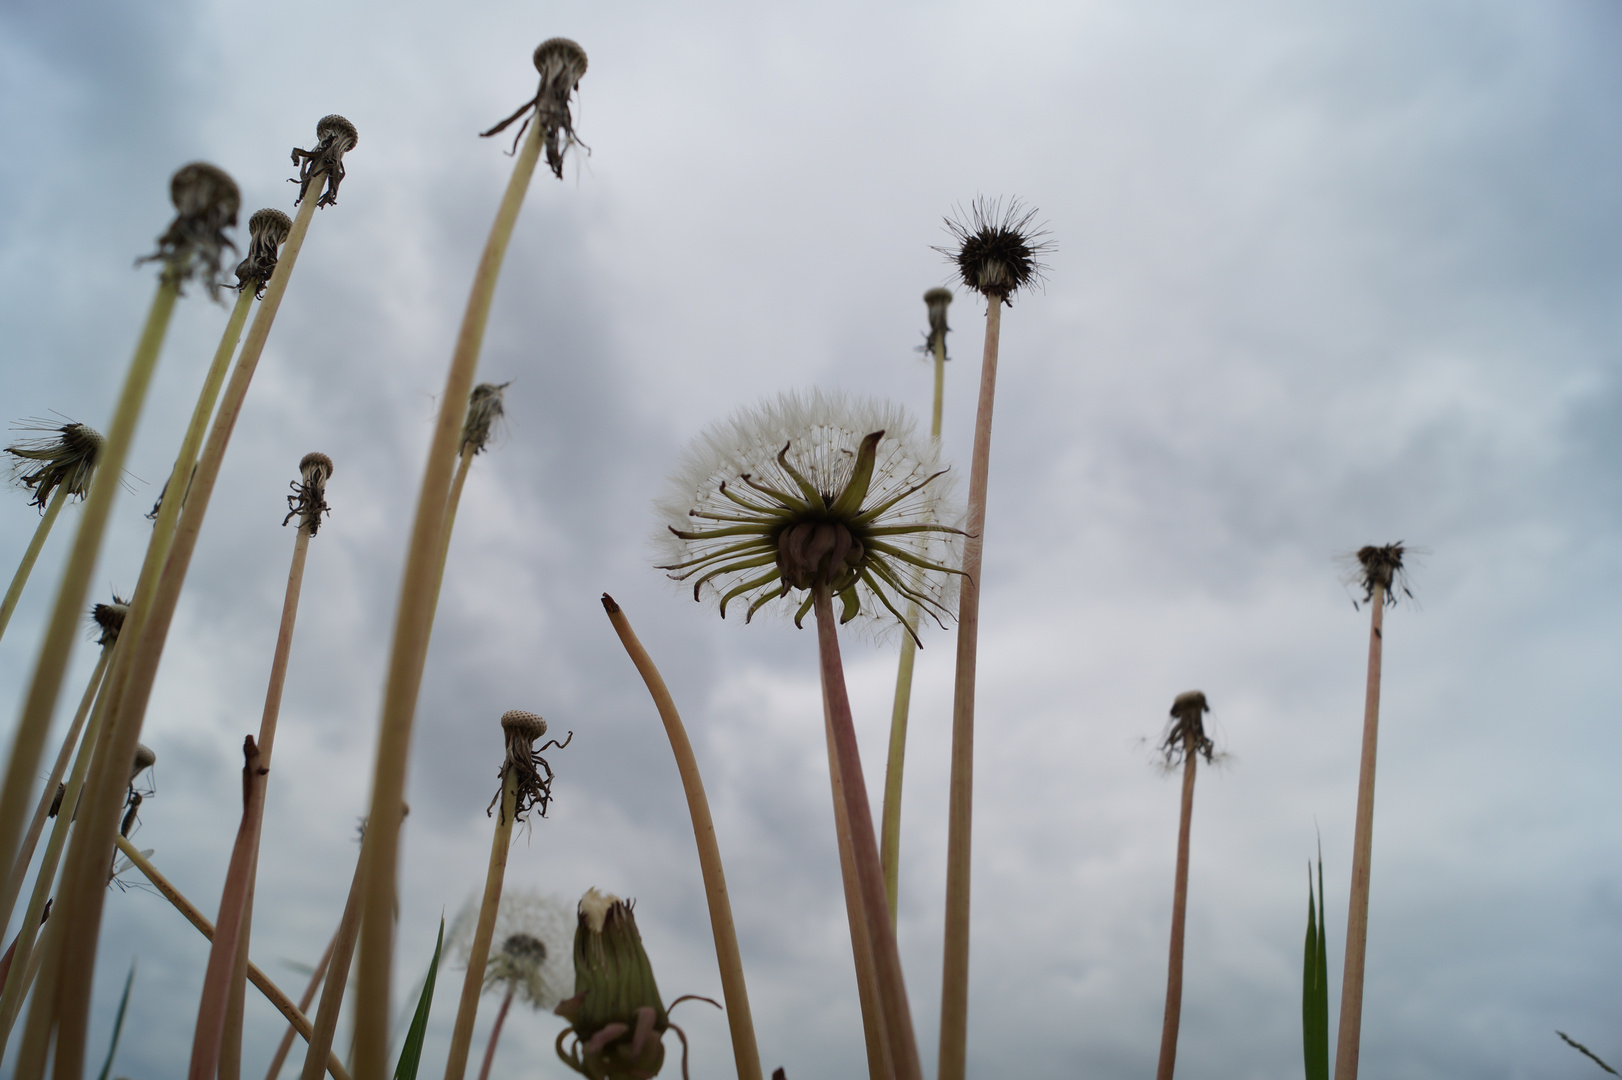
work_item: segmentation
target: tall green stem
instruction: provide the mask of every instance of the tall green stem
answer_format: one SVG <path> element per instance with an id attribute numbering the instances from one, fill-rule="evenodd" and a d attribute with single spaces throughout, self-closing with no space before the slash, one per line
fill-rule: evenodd
<path id="1" fill-rule="evenodd" d="M 443 551 L 444 522 L 457 445 L 501 265 L 541 149 L 542 124 L 535 123 L 523 144 L 478 266 L 441 398 L 441 409 L 427 457 L 403 576 L 382 711 L 369 821 L 373 832 L 364 849 L 366 879 L 358 971 L 355 1042 L 356 1075 L 363 1080 L 383 1080 L 387 1073 L 394 911 L 400 823 L 394 810 L 402 803 L 414 720 Z"/>
<path id="2" fill-rule="evenodd" d="M 1197 746 L 1190 730 L 1184 734 L 1184 751 L 1185 757 L 1170 939 L 1167 988 L 1163 1022 L 1163 1029 L 1156 1080 L 1172 1080 L 1176 1056 L 1183 982 L 1183 964 L 1191 821 L 1196 768 Z"/>
<path id="3" fill-rule="evenodd" d="M 499 817 L 495 828 L 485 887 L 474 935 L 468 955 L 467 967 L 447 1058 L 445 1080 L 462 1080 L 465 1074 L 479 999 L 483 991 L 485 973 L 503 886 L 517 799 L 518 773 L 516 769 L 505 769 Z"/>
<path id="4" fill-rule="evenodd" d="M 1368 923 L 1373 819 L 1383 639 L 1382 629 L 1386 587 L 1375 581 L 1371 599 L 1371 617 L 1364 722 L 1354 837 L 1354 845 L 1341 1004 L 1336 1051 L 1335 1080 L 1356 1080 L 1359 1066 L 1361 1021 Z"/>
<path id="5" fill-rule="evenodd" d="M 0 606 L 0 638 L 3 636 L 37 559 L 69 493 L 67 484 L 59 484 L 39 523 Z"/>

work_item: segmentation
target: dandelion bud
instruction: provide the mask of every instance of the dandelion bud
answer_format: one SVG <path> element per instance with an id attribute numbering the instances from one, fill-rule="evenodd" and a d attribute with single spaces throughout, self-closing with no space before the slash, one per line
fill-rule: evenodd
<path id="1" fill-rule="evenodd" d="M 331 512 L 325 500 L 325 484 L 334 471 L 333 461 L 326 454 L 313 452 L 304 456 L 300 463 L 301 480 L 289 483 L 293 493 L 287 496 L 289 511 L 283 522 L 284 526 L 295 517 L 300 518 L 299 527 L 303 529 L 312 537 L 317 533 L 323 514 Z"/>
<path id="2" fill-rule="evenodd" d="M 341 115 L 330 114 L 319 121 L 317 127 L 317 145 L 309 150 L 294 148 L 292 152 L 292 163 L 300 168 L 299 176 L 293 181 L 301 186 L 294 205 L 301 203 L 308 193 L 311 182 L 322 175 L 326 177 L 324 193 L 317 200 L 317 207 L 335 204 L 338 187 L 346 174 L 343 162 L 344 155 L 358 144 L 358 132 L 354 125 Z"/>
<path id="3" fill-rule="evenodd" d="M 548 164 L 555 176 L 561 179 L 564 156 L 570 146 L 580 144 L 573 131 L 569 100 L 587 69 L 587 55 L 575 41 L 559 37 L 542 42 L 533 53 L 533 62 L 540 76 L 540 84 L 535 96 L 502 122 L 480 135 L 486 137 L 499 133 L 520 119 L 525 119 L 514 139 L 513 152 L 531 120 L 541 126 Z"/>
<path id="4" fill-rule="evenodd" d="M 53 437 L 26 439 L 5 448 L 5 452 L 13 456 L 16 479 L 33 492 L 30 503 L 44 509 L 56 488 L 60 486 L 69 494 L 83 498 L 87 495 L 105 440 L 100 433 L 84 424 L 71 423 L 59 427 L 37 424 L 24 425 L 21 429 L 55 433 Z"/>
<path id="5" fill-rule="evenodd" d="M 1005 208 L 1000 200 L 976 198 L 966 215 L 947 219 L 946 226 L 954 242 L 953 246 L 937 248 L 956 264 L 965 285 L 989 298 L 1011 305 L 1013 293 L 1039 278 L 1046 267 L 1038 261 L 1040 256 L 1052 250 L 1044 228 L 1032 224 L 1036 212 L 1017 199 L 1011 200 Z"/>
<path id="6" fill-rule="evenodd" d="M 280 247 L 291 231 L 292 221 L 285 213 L 276 209 L 267 208 L 254 212 L 249 221 L 250 244 L 247 257 L 236 268 L 238 292 L 252 288 L 259 298 L 276 267 Z"/>
<path id="7" fill-rule="evenodd" d="M 236 250 L 235 244 L 225 237 L 223 230 L 235 226 L 240 206 L 240 192 L 234 180 L 221 169 L 207 163 L 197 162 L 183 167 L 172 176 L 170 193 L 178 215 L 160 238 L 157 252 L 137 260 L 137 264 L 154 261 L 163 262 L 162 279 L 178 288 L 185 282 L 200 275 L 212 297 L 217 297 L 225 247 Z"/>
<path id="8" fill-rule="evenodd" d="M 670 1024 L 636 925 L 631 905 L 593 888 L 580 901 L 574 946 L 575 996 L 559 1004 L 555 1011 L 569 1021 L 576 1041 L 566 1056 L 559 1040 L 558 1054 L 574 1071 L 593 1080 L 639 1080 L 657 1075 L 663 1065 L 665 1050 L 661 1039 Z"/>
<path id="9" fill-rule="evenodd" d="M 461 441 L 461 452 L 466 453 L 470 448 L 475 455 L 485 450 L 494 425 L 504 414 L 504 390 L 510 383 L 482 383 L 475 386 L 471 393 Z"/>
<path id="10" fill-rule="evenodd" d="M 947 324 L 947 310 L 953 299 L 952 291 L 941 286 L 926 291 L 923 297 L 927 307 L 929 326 L 924 351 L 933 353 L 939 345 L 943 357 L 946 334 L 951 330 Z"/>

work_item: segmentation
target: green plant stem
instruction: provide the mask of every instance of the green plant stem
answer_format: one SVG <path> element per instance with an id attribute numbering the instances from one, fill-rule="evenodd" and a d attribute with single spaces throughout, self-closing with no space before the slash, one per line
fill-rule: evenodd
<path id="1" fill-rule="evenodd" d="M 502 1031 L 514 997 L 516 983 L 509 983 L 488 1038 L 486 1050 L 479 1075 L 479 1080 L 489 1080 L 490 1073 L 499 1038 Z"/>
<path id="2" fill-rule="evenodd" d="M 184 507 L 160 573 L 139 582 L 122 637 L 133 633 L 134 645 L 122 683 L 115 675 L 113 704 L 90 775 L 84 818 L 87 827 L 74 831 L 59 899 L 77 932 L 63 940 L 62 952 L 55 965 L 62 970 L 56 996 L 47 1002 L 37 996 L 28 1021 L 57 1026 L 54 1075 L 60 1080 L 77 1080 L 82 1070 L 105 883 L 99 879 L 111 857 L 111 845 L 127 779 L 118 775 L 116 763 L 130 760 L 139 737 L 167 636 L 229 441 L 313 216 L 313 199 L 300 207 L 248 331 L 190 482 L 178 481 Z M 150 603 L 142 601 L 142 588 L 151 589 Z"/>
<path id="3" fill-rule="evenodd" d="M 602 601 L 615 632 L 648 689 L 662 721 L 673 752 L 686 796 L 703 878 L 735 1060 L 739 1080 L 761 1080 L 762 1070 L 745 979 L 717 836 L 696 758 L 675 703 L 655 663 L 638 639 L 621 608 L 605 593 Z"/>
<path id="4" fill-rule="evenodd" d="M 496 919 L 503 885 L 516 807 L 518 776 L 517 769 L 503 769 L 503 789 L 480 910 L 468 957 L 467 967 L 447 1058 L 445 1080 L 460 1080 L 464 1077 Z"/>
<path id="5" fill-rule="evenodd" d="M 1335 1080 L 1357 1080 L 1367 935 L 1381 671 L 1383 648 L 1383 614 L 1387 590 L 1377 582 L 1371 598 L 1371 618 L 1364 722 L 1356 816 L 1342 995 L 1336 1049 Z"/>
<path id="6" fill-rule="evenodd" d="M 48 536 L 69 494 L 67 485 L 62 484 L 57 487 L 39 523 L 0 606 L 0 638 L 3 636 L 34 566 Z"/>
<path id="7" fill-rule="evenodd" d="M 392 811 L 402 803 L 417 702 L 437 591 L 436 576 L 444 550 L 444 521 L 453 465 L 499 271 L 541 149 L 541 125 L 535 124 L 523 144 L 476 272 L 441 399 L 442 405 L 425 466 L 403 575 L 383 704 L 370 811 L 373 835 L 365 846 L 366 878 L 358 971 L 355 1041 L 356 1074 L 364 1080 L 384 1080 L 387 1073 L 394 907 L 400 824 Z"/>
<path id="8" fill-rule="evenodd" d="M 301 1080 L 321 1080 L 325 1061 L 331 1052 L 358 937 L 362 910 L 361 891 L 364 886 L 364 850 L 366 841 L 364 835 L 350 889 L 331 949 L 331 955 L 301 1074 Z"/>
<path id="9" fill-rule="evenodd" d="M 143 854 L 120 835 L 117 839 L 117 847 L 166 899 L 212 943 L 215 936 L 215 927 Z M 249 979 L 265 997 L 293 1026 L 302 1037 L 309 1039 L 311 1035 L 311 1023 L 305 1015 L 258 966 L 249 963 Z M 327 1055 L 326 1068 L 335 1080 L 350 1080 L 350 1075 L 335 1055 Z"/>
<path id="10" fill-rule="evenodd" d="M 177 283 L 163 279 L 156 292 L 121 391 L 46 629 L 12 744 L 0 797 L 0 866 L 6 873 L 14 865 L 30 796 L 107 523 L 122 477 L 122 472 L 179 292 Z M 82 1052 L 75 1076 L 82 1071 Z"/>
<path id="11" fill-rule="evenodd" d="M 836 620 L 827 589 L 819 585 L 812 590 L 817 624 L 820 666 L 829 723 L 833 732 L 839 776 L 842 780 L 857 880 L 860 887 L 863 914 L 872 949 L 891 1060 L 897 1080 L 921 1080 L 922 1074 L 894 929 L 888 914 L 874 826 L 862 770 L 837 639 Z"/>
<path id="12" fill-rule="evenodd" d="M 299 1010 L 307 1016 L 309 1008 L 321 983 L 333 953 L 337 938 L 336 931 L 311 974 L 305 990 L 298 1004 Z M 284 1034 L 266 1074 L 266 1080 L 277 1080 L 297 1034 L 296 1029 L 290 1024 Z"/>
<path id="13" fill-rule="evenodd" d="M 1197 755 L 1197 747 L 1191 733 L 1184 733 L 1184 766 L 1169 953 L 1167 986 L 1162 1035 L 1156 1080 L 1172 1080 L 1175 1065 L 1183 984 L 1183 966 L 1190 836 Z"/>
<path id="14" fill-rule="evenodd" d="M 991 433 L 999 346 L 1002 299 L 995 295 L 989 297 L 971 465 L 959 605 L 949 792 L 947 870 L 938 1078 L 942 1080 L 964 1080 L 966 1074 L 969 960 L 974 719 L 981 573 Z"/>

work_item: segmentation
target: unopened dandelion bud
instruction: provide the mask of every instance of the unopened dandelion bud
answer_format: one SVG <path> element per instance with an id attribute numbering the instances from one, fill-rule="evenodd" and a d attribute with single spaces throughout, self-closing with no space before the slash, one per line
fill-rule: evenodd
<path id="1" fill-rule="evenodd" d="M 471 393 L 460 446 L 460 452 L 472 451 L 475 455 L 485 450 L 494 426 L 504 415 L 504 390 L 510 383 L 482 383 L 475 386 Z"/>
<path id="2" fill-rule="evenodd" d="M 954 242 L 951 246 L 936 248 L 955 263 L 965 285 L 987 297 L 1011 305 L 1014 292 L 1038 280 L 1046 268 L 1038 259 L 1051 250 L 1045 229 L 1033 223 L 1037 212 L 1016 198 L 1004 206 L 1001 200 L 976 198 L 966 214 L 947 218 L 946 224 Z"/>
<path id="3" fill-rule="evenodd" d="M 225 237 L 223 230 L 236 225 L 241 199 L 236 182 L 220 168 L 196 161 L 183 167 L 172 176 L 170 194 L 178 215 L 158 241 L 158 251 L 139 259 L 138 263 L 156 261 L 164 263 L 162 279 L 178 288 L 185 282 L 200 276 L 212 296 L 217 298 L 225 248 L 236 250 L 235 244 Z"/>
<path id="4" fill-rule="evenodd" d="M 484 138 L 499 133 L 523 117 L 523 121 L 514 140 L 514 152 L 531 120 L 541 126 L 548 164 L 555 176 L 561 179 L 564 156 L 571 145 L 581 145 L 573 130 L 569 100 L 587 69 L 587 56 L 583 49 L 571 39 L 558 37 L 542 42 L 534 51 L 533 62 L 541 78 L 537 94 L 502 122 L 481 134 Z"/>
<path id="5" fill-rule="evenodd" d="M 300 528 L 313 537 L 318 531 L 323 514 L 331 512 L 325 500 L 325 484 L 334 472 L 333 460 L 324 453 L 313 452 L 304 456 L 300 463 L 301 480 L 290 482 L 292 493 L 287 496 L 289 511 L 284 519 L 283 526 L 297 516 Z"/>
<path id="6" fill-rule="evenodd" d="M 277 264 L 280 247 L 290 233 L 292 222 L 288 215 L 277 209 L 266 208 L 255 212 L 249 220 L 250 241 L 248 255 L 236 268 L 238 291 L 252 289 L 256 296 L 261 296 Z"/>
<path id="7" fill-rule="evenodd" d="M 48 437 L 24 439 L 4 449 L 14 459 L 12 465 L 16 479 L 32 492 L 30 503 L 44 509 L 59 485 L 68 494 L 82 499 L 87 495 L 106 441 L 100 433 L 84 424 L 71 423 L 57 427 L 35 423 L 20 425 L 21 429 L 55 433 Z"/>
<path id="8" fill-rule="evenodd" d="M 334 205 L 339 186 L 345 177 L 344 156 L 358 144 L 358 131 L 350 121 L 338 114 L 329 114 L 319 121 L 317 127 L 317 145 L 311 149 L 293 148 L 291 161 L 300 168 L 299 176 L 293 181 L 301 185 L 294 205 L 301 203 L 308 193 L 312 181 L 325 175 L 325 190 L 317 200 L 317 207 Z"/>
<path id="9" fill-rule="evenodd" d="M 574 945 L 575 996 L 559 1004 L 555 1012 L 569 1021 L 576 1040 L 566 1055 L 559 1041 L 559 1055 L 574 1071 L 593 1080 L 628 1080 L 655 1076 L 662 1068 L 665 1052 L 661 1037 L 670 1026 L 649 961 L 636 926 L 631 904 L 592 888 L 580 901 Z"/>

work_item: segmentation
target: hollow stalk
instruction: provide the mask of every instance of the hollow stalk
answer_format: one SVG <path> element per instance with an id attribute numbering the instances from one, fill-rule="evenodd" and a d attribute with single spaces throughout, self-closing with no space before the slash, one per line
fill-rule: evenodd
<path id="1" fill-rule="evenodd" d="M 36 529 L 0 606 L 0 638 L 3 636 L 37 559 L 69 493 L 67 485 L 63 484 L 57 487 Z"/>
<path id="2" fill-rule="evenodd" d="M 479 1075 L 479 1080 L 488 1080 L 499 1038 L 514 997 L 516 985 L 509 983 L 489 1035 Z"/>
<path id="3" fill-rule="evenodd" d="M 298 1003 L 299 1010 L 307 1016 L 310 1005 L 321 984 L 334 950 L 336 939 L 336 932 L 313 969 L 305 990 Z M 296 1028 L 289 1024 L 267 1070 L 266 1080 L 276 1080 L 291 1049 L 294 1040 L 298 1033 Z"/>
<path id="4" fill-rule="evenodd" d="M 1190 836 L 1196 767 L 1197 747 L 1193 731 L 1189 728 L 1184 735 L 1184 766 L 1170 938 L 1167 986 L 1162 1035 L 1156 1080 L 1172 1080 L 1175 1065 L 1183 983 L 1183 965 Z"/>
<path id="5" fill-rule="evenodd" d="M 465 1073 L 479 1000 L 483 990 L 485 973 L 503 886 L 517 799 L 519 776 L 517 768 L 506 768 L 504 772 L 503 788 L 482 901 L 468 957 L 467 967 L 447 1058 L 445 1080 L 461 1080 Z"/>

